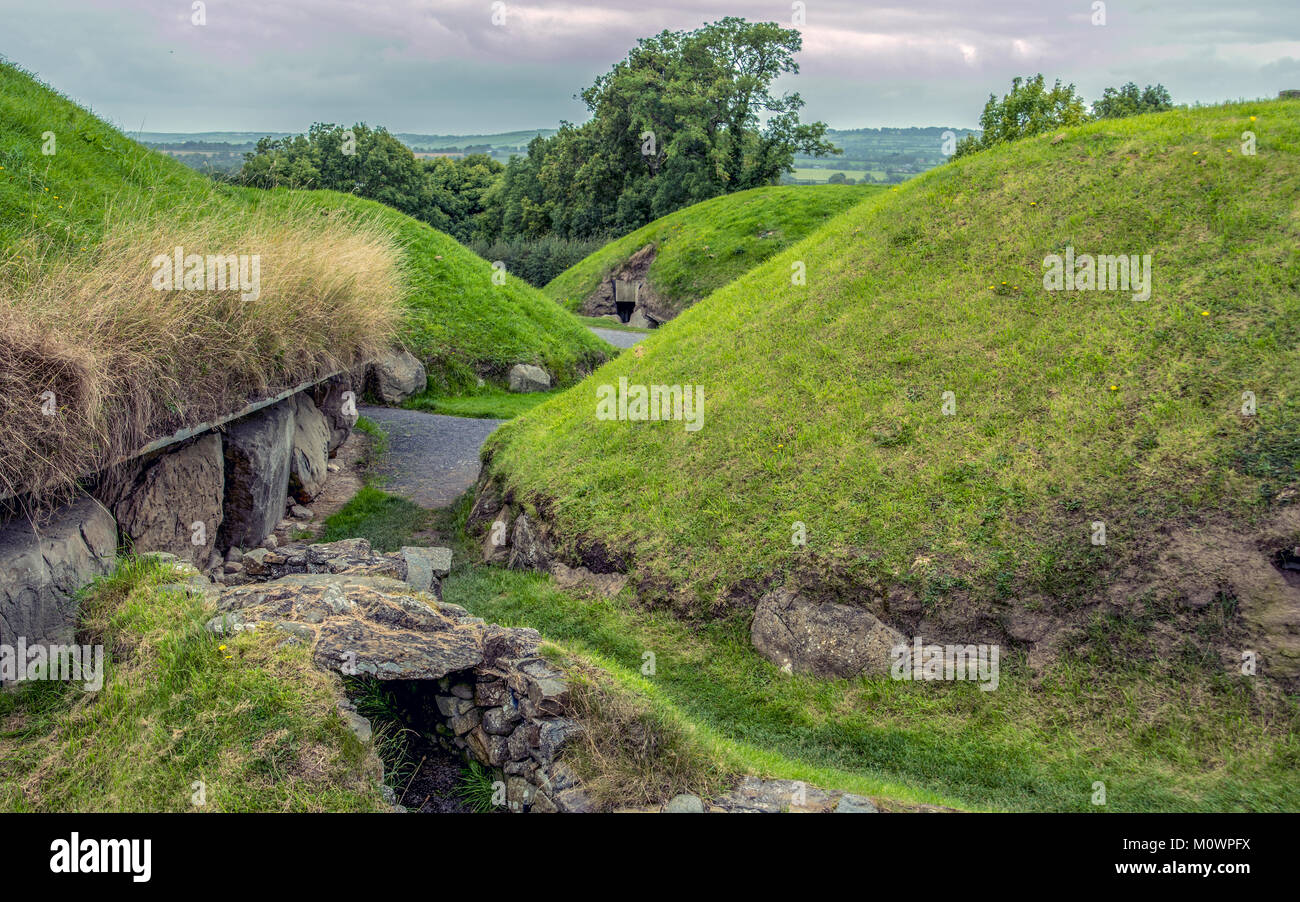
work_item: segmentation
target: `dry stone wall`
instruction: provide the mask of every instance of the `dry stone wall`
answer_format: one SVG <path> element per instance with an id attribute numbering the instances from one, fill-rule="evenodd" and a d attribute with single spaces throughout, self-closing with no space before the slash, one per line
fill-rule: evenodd
<path id="1" fill-rule="evenodd" d="M 363 370 L 357 382 L 344 373 L 205 433 L 115 466 L 87 482 L 85 495 L 52 511 L 30 517 L 18 499 L 0 514 L 0 641 L 9 642 L 21 636 L 30 644 L 67 641 L 75 621 L 77 591 L 96 577 L 113 569 L 119 544 L 138 552 L 164 552 L 224 579 L 227 560 L 275 540 L 273 532 L 286 516 L 286 507 L 315 498 L 323 488 L 334 456 L 357 422 L 356 400 L 365 379 L 374 379 L 375 364 Z"/>
<path id="2" fill-rule="evenodd" d="M 208 630 L 223 635 L 264 628 L 285 632 L 287 641 L 309 644 L 315 665 L 348 676 L 368 676 L 384 682 L 401 710 L 404 723 L 434 741 L 494 771 L 507 809 L 518 812 L 586 811 L 592 807 L 573 772 L 559 760 L 562 749 L 583 730 L 568 714 L 570 686 L 563 673 L 540 655 L 540 635 L 534 630 L 491 625 L 460 607 L 441 602 L 440 580 L 451 568 L 451 552 L 444 548 L 405 548 L 394 554 L 376 554 L 363 538 L 324 544 L 290 545 L 271 551 L 264 549 L 246 556 L 245 583 L 222 590 Z M 372 726 L 352 710 L 350 718 L 359 734 L 370 735 Z"/>

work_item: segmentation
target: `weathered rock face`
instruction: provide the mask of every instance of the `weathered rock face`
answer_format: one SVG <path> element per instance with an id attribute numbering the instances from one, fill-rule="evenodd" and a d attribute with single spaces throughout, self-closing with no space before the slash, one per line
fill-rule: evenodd
<path id="1" fill-rule="evenodd" d="M 659 325 L 659 321 L 648 315 L 644 310 L 637 308 L 630 314 L 627 324 L 632 327 L 648 329 L 655 328 Z"/>
<path id="2" fill-rule="evenodd" d="M 367 388 L 384 404 L 394 405 L 427 388 L 427 375 L 424 365 L 406 350 L 393 350 L 376 359 L 368 367 Z"/>
<path id="3" fill-rule="evenodd" d="M 757 606 L 751 628 L 751 641 L 757 651 L 782 669 L 824 678 L 850 677 L 860 674 L 886 675 L 890 672 L 891 650 L 894 646 L 907 644 L 903 635 L 865 610 L 835 603 L 818 603 L 807 600 L 787 589 L 778 589 L 763 596 Z"/>
<path id="4" fill-rule="evenodd" d="M 833 790 L 827 791 L 798 781 L 786 780 L 764 780 L 748 775 L 735 790 L 716 799 L 710 809 L 715 812 L 766 813 L 800 812 L 807 813 L 876 813 L 877 809 L 869 798 Z"/>
<path id="5" fill-rule="evenodd" d="M 290 400 L 294 402 L 294 429 L 291 454 L 289 489 L 294 498 L 303 503 L 309 503 L 323 490 L 326 480 L 331 428 L 328 420 L 317 408 L 307 393 L 300 393 Z"/>
<path id="6" fill-rule="evenodd" d="M 168 449 L 154 459 L 131 469 L 124 479 L 108 481 L 101 486 L 100 498 L 108 504 L 123 536 L 130 540 L 135 550 L 167 552 L 203 568 L 212 555 L 223 519 L 224 467 L 221 435 L 209 433 L 183 446 Z"/>
<path id="7" fill-rule="evenodd" d="M 540 392 L 550 390 L 552 383 L 551 376 L 541 367 L 529 364 L 515 364 L 509 371 L 509 391 L 519 393 Z"/>
<path id="8" fill-rule="evenodd" d="M 553 561 L 550 566 L 550 572 L 559 588 L 567 590 L 579 589 L 588 590 L 607 598 L 612 598 L 618 595 L 626 585 L 629 576 L 621 573 L 596 573 L 585 567 L 570 567 L 559 561 Z"/>
<path id="9" fill-rule="evenodd" d="M 225 500 L 219 546 L 255 547 L 273 531 L 283 513 L 290 474 L 291 454 L 294 436 L 294 410 L 292 398 L 261 410 L 230 425 L 224 443 Z"/>
<path id="10" fill-rule="evenodd" d="M 508 568 L 518 570 L 548 570 L 552 560 L 551 553 L 543 531 L 532 523 L 526 514 L 521 513 L 514 521 L 511 531 Z"/>
<path id="11" fill-rule="evenodd" d="M 87 497 L 56 510 L 49 519 L 34 524 L 20 517 L 0 525 L 0 642 L 12 644 L 21 636 L 30 644 L 41 642 L 71 642 L 75 624 L 77 591 L 97 576 L 110 572 L 115 564 L 117 532 L 112 516 L 94 499 Z"/>
<path id="12" fill-rule="evenodd" d="M 484 563 L 498 563 L 505 564 L 510 560 L 511 550 L 511 527 L 515 520 L 513 510 L 507 506 L 499 509 L 488 525 L 482 546 Z"/>
<path id="13" fill-rule="evenodd" d="M 328 422 L 330 430 L 328 445 L 328 455 L 332 458 L 347 439 L 359 418 L 356 393 L 353 388 L 353 380 L 349 374 L 341 374 L 331 378 L 314 389 L 314 401 L 317 408 Z"/>

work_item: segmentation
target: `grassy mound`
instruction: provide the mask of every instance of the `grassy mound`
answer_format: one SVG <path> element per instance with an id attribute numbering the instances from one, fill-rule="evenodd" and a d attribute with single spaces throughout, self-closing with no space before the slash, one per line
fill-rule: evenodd
<path id="1" fill-rule="evenodd" d="M 647 284 L 661 305 L 676 314 L 822 226 L 828 219 L 881 190 L 871 186 L 769 186 L 735 193 L 696 204 L 659 219 L 611 243 L 556 277 L 543 291 L 570 310 L 579 311 L 583 302 L 611 273 L 649 243 L 656 245 L 656 256 L 649 270 Z"/>
<path id="2" fill-rule="evenodd" d="M 202 629 L 213 610 L 200 595 L 186 591 L 174 566 L 147 559 L 123 559 L 115 573 L 89 588 L 82 606 L 82 642 L 104 646 L 104 678 L 99 691 L 85 692 L 80 682 L 27 682 L 0 695 L 0 811 L 382 811 L 379 760 L 350 730 L 336 709 L 342 690 L 339 678 L 315 669 L 308 647 L 283 645 L 283 634 L 245 632 L 223 640 Z"/>
<path id="3" fill-rule="evenodd" d="M 492 265 L 438 230 L 376 202 L 329 191 L 299 192 L 283 190 L 272 193 L 292 196 L 351 221 L 377 221 L 392 230 L 402 251 L 401 276 L 405 310 L 402 339 L 429 367 L 432 388 L 442 394 L 475 394 L 478 378 L 503 385 L 509 369 L 515 363 L 535 363 L 547 369 L 561 386 L 571 384 L 613 355 L 612 349 L 569 314 L 522 280 L 507 274 L 502 284 L 494 284 Z"/>
<path id="4" fill-rule="evenodd" d="M 1297 761 L 1297 706 L 1273 681 L 1239 675 L 1242 650 L 1258 648 L 1260 610 L 1285 634 L 1288 615 L 1267 599 L 1208 586 L 1202 598 L 1187 595 L 1183 581 L 1222 571 L 1227 541 L 1266 552 L 1297 544 L 1293 492 L 1300 482 L 1300 294 L 1296 198 L 1300 193 L 1300 102 L 1268 101 L 1103 122 L 973 155 L 864 202 L 694 307 L 573 390 L 504 426 L 488 443 L 494 477 L 551 523 L 563 553 L 597 540 L 630 558 L 640 578 L 638 607 L 665 604 L 709 624 L 702 662 L 748 659 L 748 610 L 766 586 L 792 581 L 844 602 L 867 606 L 909 633 L 937 642 L 989 641 L 1004 644 L 1003 685 L 996 693 L 864 678 L 812 687 L 761 663 L 750 676 L 763 682 L 772 719 L 751 729 L 805 757 L 880 772 L 985 805 L 1089 809 L 1082 785 L 1107 781 L 1112 808 L 1297 808 L 1300 799 L 1285 770 Z M 1153 291 L 1045 291 L 1044 259 L 1072 248 L 1076 254 L 1151 254 Z M 704 425 L 597 420 L 598 388 L 630 384 L 703 386 Z M 738 732 L 756 717 L 696 687 L 679 701 Z M 1241 154 L 1241 132 L 1259 135 L 1259 155 Z M 807 285 L 791 285 L 793 262 L 806 263 Z M 1265 654 L 1264 673 L 1281 674 L 1285 659 Z M 979 751 L 967 739 L 1002 724 Z M 1039 632 L 1048 655 L 1024 657 Z M 1242 416 L 1245 391 L 1257 398 L 1257 414 Z M 1102 522 L 1107 543 L 1092 543 Z"/>
<path id="5" fill-rule="evenodd" d="M 322 192 L 265 192 L 219 185 L 165 156 L 146 149 L 15 67 L 0 63 L 0 414 L 8 425 L 0 435 L 0 495 L 21 487 L 47 495 L 150 439 L 240 408 L 249 400 L 356 363 L 399 340 L 428 360 L 434 383 L 451 392 L 503 374 L 516 361 L 542 363 L 564 384 L 604 359 L 609 348 L 541 294 L 515 279 L 493 285 L 490 266 L 441 233 L 373 202 Z M 259 256 L 259 290 L 159 291 L 153 261 L 178 247 L 187 254 Z"/>
<path id="6" fill-rule="evenodd" d="M 1064 143 L 1033 139 L 939 169 L 853 209 L 811 237 L 718 293 L 598 372 L 577 390 L 515 421 L 497 435 L 494 467 L 524 494 L 553 499 L 555 520 L 567 532 L 589 531 L 628 548 L 640 564 L 705 591 L 790 566 L 804 553 L 790 543 L 793 521 L 807 524 L 810 550 L 853 549 L 868 575 L 935 586 L 960 577 L 977 593 L 1068 592 L 1061 569 L 1146 548 L 1168 526 L 1216 513 L 1252 518 L 1297 477 L 1292 451 L 1300 426 L 1296 379 L 1300 372 L 1296 195 L 1300 180 L 1300 104 L 1269 102 L 1095 124 L 1072 132 Z M 1046 292 L 1042 260 L 1070 245 L 1081 253 L 1152 254 L 1155 286 L 1150 300 L 1134 300 L 1130 292 Z M 597 385 L 631 383 L 704 386 L 705 426 L 693 434 L 678 423 L 608 422 L 595 418 Z M 1239 135 L 1256 113 L 1263 147 L 1257 157 L 1239 154 Z M 1089 542 L 1089 525 L 1105 520 L 1111 542 L 1101 550 Z M 1244 389 L 1258 396 L 1258 417 L 1240 416 Z M 790 285 L 791 262 L 807 264 L 807 286 Z M 944 392 L 954 394 L 955 415 L 944 414 Z"/>

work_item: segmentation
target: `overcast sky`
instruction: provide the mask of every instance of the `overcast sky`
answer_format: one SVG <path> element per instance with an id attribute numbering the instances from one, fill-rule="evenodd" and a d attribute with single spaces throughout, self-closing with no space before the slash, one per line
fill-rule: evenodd
<path id="1" fill-rule="evenodd" d="M 835 128 L 923 125 L 974 126 L 989 92 L 1003 93 L 1012 76 L 1037 72 L 1075 82 L 1090 101 L 1108 84 L 1163 82 L 1178 103 L 1273 96 L 1282 88 L 1300 88 L 1300 3 L 1295 0 L 1107 0 L 1104 25 L 1092 25 L 1094 0 L 909 0 L 879 5 L 858 0 L 691 2 L 684 0 L 613 0 L 579 3 L 522 0 L 504 3 L 504 25 L 493 0 L 207 0 L 205 26 L 193 25 L 192 0 L 0 0 L 0 53 L 125 130 L 173 131 L 237 130 L 302 131 L 314 121 L 383 125 L 396 132 L 463 134 L 554 127 L 560 119 L 583 121 L 585 108 L 572 97 L 624 55 L 637 39 L 667 29 L 690 29 L 728 15 L 792 26 L 795 5 L 805 7 L 800 73 L 781 84 L 804 95 L 806 119 L 822 119 Z"/>

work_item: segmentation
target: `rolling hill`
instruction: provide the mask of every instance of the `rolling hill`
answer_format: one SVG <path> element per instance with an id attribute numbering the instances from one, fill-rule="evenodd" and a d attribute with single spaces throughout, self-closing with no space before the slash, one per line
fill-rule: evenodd
<path id="1" fill-rule="evenodd" d="M 994 806 L 1091 810 L 1087 787 L 1104 781 L 1112 808 L 1271 809 L 1298 805 L 1296 688 L 1300 670 L 1300 589 L 1289 572 L 1300 537 L 1300 253 L 1300 101 L 1261 101 L 1089 124 L 974 154 L 851 207 L 814 233 L 721 288 L 562 396 L 501 428 L 487 446 L 493 481 L 547 527 L 562 559 L 622 559 L 634 576 L 637 603 L 625 616 L 651 645 L 662 631 L 645 611 L 669 610 L 693 625 L 698 650 L 675 700 L 725 732 L 748 729 L 791 752 L 850 769 L 874 771 Z M 1001 644 L 1004 682 L 996 693 L 867 677 L 823 683 L 750 663 L 748 624 L 758 598 L 776 586 L 869 610 L 890 625 L 927 641 Z M 692 386 L 705 397 L 700 425 L 601 417 L 597 404 L 625 380 L 629 386 Z M 1149 269 L 1151 289 L 1055 290 L 1053 270 L 1085 256 L 1122 255 Z M 743 712 L 712 683 L 752 696 Z M 1258 135 L 1258 154 L 1243 153 L 1243 131 Z"/>
<path id="2" fill-rule="evenodd" d="M 543 291 L 571 311 L 590 312 L 586 301 L 611 274 L 621 271 L 646 245 L 654 245 L 654 253 L 645 276 L 653 308 L 666 320 L 815 230 L 831 217 L 881 190 L 867 186 L 826 185 L 757 188 L 715 198 L 674 212 L 606 245 L 552 280 Z"/>

